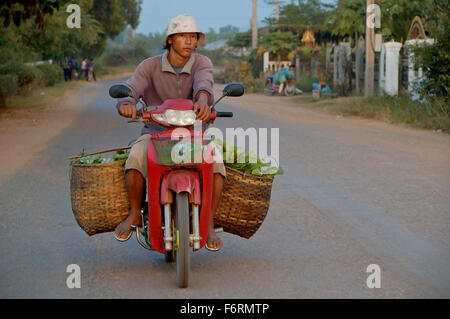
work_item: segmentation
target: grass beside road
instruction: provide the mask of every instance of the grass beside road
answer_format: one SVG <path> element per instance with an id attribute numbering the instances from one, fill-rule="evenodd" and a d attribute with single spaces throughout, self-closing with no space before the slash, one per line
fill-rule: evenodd
<path id="1" fill-rule="evenodd" d="M 1 109 L 0 110 L 15 109 L 21 109 L 37 107 L 41 107 L 49 105 L 56 105 L 65 95 L 70 93 L 78 88 L 82 85 L 82 82 L 75 81 L 73 82 L 61 82 L 54 85 L 55 86 L 47 87 L 35 88 L 25 95 L 18 95 L 10 97 L 6 100 L 6 107 Z"/>
<path id="2" fill-rule="evenodd" d="M 89 85 L 96 82 L 88 82 L 84 80 L 76 80 L 78 81 L 58 82 L 52 86 L 38 87 L 31 90 L 26 95 L 16 95 L 6 98 L 6 107 L 0 108 L 0 112 L 10 109 L 18 109 L 40 107 L 51 105 L 57 105 L 66 96 L 70 94 L 78 88 L 85 85 Z M 122 65 L 115 67 L 102 68 L 96 75 L 97 80 L 104 80 L 134 72 L 136 65 L 126 64 L 128 65 Z"/>
<path id="3" fill-rule="evenodd" d="M 309 93 L 302 96 L 293 98 L 292 102 L 312 109 L 319 110 L 342 116 L 356 116 L 383 121 L 394 124 L 405 124 L 412 127 L 427 129 L 440 130 L 450 134 L 450 107 L 442 100 L 436 99 L 429 103 L 421 103 L 412 101 L 407 97 L 369 97 L 371 98 L 357 97 L 323 98 L 317 99 L 313 98 Z"/>

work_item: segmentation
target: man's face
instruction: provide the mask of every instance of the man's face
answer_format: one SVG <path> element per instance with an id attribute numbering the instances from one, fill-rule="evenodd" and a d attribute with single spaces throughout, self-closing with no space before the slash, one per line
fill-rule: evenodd
<path id="1" fill-rule="evenodd" d="M 197 33 L 180 33 L 172 36 L 168 38 L 168 43 L 171 44 L 171 49 L 172 49 L 178 54 L 186 58 L 188 58 L 192 53 L 196 47 L 198 42 Z"/>

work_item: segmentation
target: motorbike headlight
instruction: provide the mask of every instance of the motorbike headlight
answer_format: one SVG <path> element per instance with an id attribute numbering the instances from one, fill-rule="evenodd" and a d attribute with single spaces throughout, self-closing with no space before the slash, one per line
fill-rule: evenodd
<path id="1" fill-rule="evenodd" d="M 194 111 L 190 110 L 183 111 L 170 109 L 161 114 L 152 114 L 152 118 L 156 121 L 162 124 L 166 125 L 185 126 L 189 126 L 194 124 L 196 119 L 196 115 Z"/>

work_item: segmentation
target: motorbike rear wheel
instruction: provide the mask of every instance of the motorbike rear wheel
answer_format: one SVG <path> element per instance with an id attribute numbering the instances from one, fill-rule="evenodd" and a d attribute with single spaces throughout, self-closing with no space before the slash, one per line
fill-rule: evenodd
<path id="1" fill-rule="evenodd" d="M 178 287 L 183 288 L 187 288 L 189 283 L 190 261 L 190 232 L 189 225 L 190 227 L 189 211 L 188 192 L 183 192 L 176 195 L 176 225 L 177 241 L 178 245 L 176 253 L 177 279 Z"/>

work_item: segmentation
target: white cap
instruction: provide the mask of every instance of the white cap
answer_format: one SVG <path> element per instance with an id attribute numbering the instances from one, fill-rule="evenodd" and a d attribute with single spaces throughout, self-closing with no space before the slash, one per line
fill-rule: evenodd
<path id="1" fill-rule="evenodd" d="M 195 20 L 192 16 L 185 15 L 179 15 L 171 19 L 168 24 L 166 35 L 163 42 L 165 48 L 167 44 L 167 38 L 171 35 L 181 33 L 199 33 L 198 45 L 205 39 L 205 34 L 198 30 L 197 24 Z"/>

